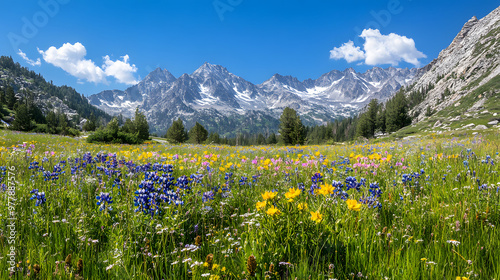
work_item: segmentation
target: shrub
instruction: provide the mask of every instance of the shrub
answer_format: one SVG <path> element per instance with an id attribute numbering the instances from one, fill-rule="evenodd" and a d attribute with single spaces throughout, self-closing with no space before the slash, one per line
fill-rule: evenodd
<path id="1" fill-rule="evenodd" d="M 92 143 L 105 143 L 128 144 L 140 144 L 144 141 L 140 139 L 137 134 L 138 133 L 134 134 L 118 131 L 115 136 L 115 132 L 107 129 L 101 129 L 88 136 L 87 142 Z"/>

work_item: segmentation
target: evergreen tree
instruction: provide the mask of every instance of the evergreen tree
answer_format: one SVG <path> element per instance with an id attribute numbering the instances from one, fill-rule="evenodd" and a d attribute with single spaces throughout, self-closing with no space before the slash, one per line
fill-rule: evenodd
<path id="1" fill-rule="evenodd" d="M 57 133 L 58 121 L 56 114 L 52 111 L 49 111 L 47 114 L 46 119 L 49 132 L 50 133 L 54 134 Z"/>
<path id="2" fill-rule="evenodd" d="M 25 131 L 30 131 L 32 128 L 31 117 L 28 108 L 25 104 L 19 104 L 16 109 L 15 112 L 15 119 L 13 124 L 13 128 L 14 130 Z"/>
<path id="3" fill-rule="evenodd" d="M 267 139 L 267 141 L 266 139 L 267 144 L 272 145 L 277 144 L 278 141 L 277 140 L 276 134 L 275 133 L 271 133 Z"/>
<path id="4" fill-rule="evenodd" d="M 256 143 L 258 145 L 264 145 L 266 144 L 266 140 L 262 133 L 259 133 L 256 138 L 255 144 Z"/>
<path id="5" fill-rule="evenodd" d="M 187 139 L 185 128 L 181 119 L 179 117 L 177 121 L 174 120 L 172 124 L 168 130 L 165 136 L 165 138 L 169 139 L 171 142 L 176 143 L 182 143 L 186 141 Z"/>
<path id="6" fill-rule="evenodd" d="M 356 130 L 356 136 L 360 136 L 362 137 L 369 138 L 373 136 L 371 133 L 372 127 L 372 122 L 369 117 L 368 113 L 364 113 L 360 115 Z"/>
<path id="7" fill-rule="evenodd" d="M 25 104 L 29 112 L 30 119 L 36 122 L 41 124 L 46 123 L 46 119 L 42 112 L 38 107 L 35 102 L 35 94 L 29 90 L 27 92 L 26 89 L 23 93 L 24 97 L 23 103 Z"/>
<path id="8" fill-rule="evenodd" d="M 148 140 L 149 138 L 149 127 L 148 123 L 144 114 L 140 112 L 138 108 L 136 108 L 134 123 L 136 131 L 137 131 L 139 139 L 144 140 Z"/>
<path id="9" fill-rule="evenodd" d="M 64 135 L 70 134 L 69 133 L 69 125 L 67 117 L 64 113 L 60 112 L 58 115 L 58 126 L 60 129 L 60 133 Z"/>
<path id="10" fill-rule="evenodd" d="M 83 130 L 88 131 L 95 131 L 96 129 L 96 119 L 93 113 L 92 112 L 89 118 L 85 123 L 83 127 Z"/>
<path id="11" fill-rule="evenodd" d="M 280 130 L 279 130 L 282 140 L 285 145 L 290 145 L 303 144 L 305 137 L 305 129 L 298 115 L 294 109 L 286 107 L 280 117 Z"/>
<path id="12" fill-rule="evenodd" d="M 397 94 L 386 103 L 386 128 L 388 132 L 394 132 L 406 126 L 411 124 L 411 118 L 408 113 L 408 103 L 405 95 L 401 90 Z"/>
<path id="13" fill-rule="evenodd" d="M 429 117 L 432 116 L 433 113 L 431 107 L 429 106 L 427 106 L 425 116 Z"/>
<path id="14" fill-rule="evenodd" d="M 197 121 L 195 125 L 189 132 L 189 140 L 193 143 L 199 144 L 204 142 L 207 138 L 208 137 L 208 133 L 206 129 L 200 124 Z"/>
<path id="15" fill-rule="evenodd" d="M 221 144 L 221 140 L 219 134 L 215 132 L 216 133 L 210 133 L 206 141 L 207 144 Z"/>
<path id="16" fill-rule="evenodd" d="M 106 127 L 106 130 L 108 130 L 110 134 L 114 139 L 118 137 L 119 126 L 119 122 L 117 116 L 110 121 Z"/>
<path id="17" fill-rule="evenodd" d="M 6 103 L 8 108 L 12 110 L 14 107 L 17 101 L 17 99 L 15 95 L 14 89 L 10 86 L 6 88 Z"/>
<path id="18" fill-rule="evenodd" d="M 122 131 L 124 131 L 126 133 L 135 134 L 136 132 L 136 130 L 134 122 L 130 119 L 127 118 L 124 123 L 123 128 L 122 126 Z"/>
<path id="19" fill-rule="evenodd" d="M 357 136 L 362 136 L 368 138 L 373 138 L 376 128 L 377 114 L 379 110 L 379 105 L 377 99 L 372 99 L 368 105 L 366 112 L 360 115 L 360 117 L 357 128 L 356 132 Z"/>
<path id="20" fill-rule="evenodd" d="M 2 106 L 7 103 L 6 100 L 5 92 L 4 92 L 2 88 L 0 88 L 0 104 L 1 104 L 0 106 Z"/>
<path id="21" fill-rule="evenodd" d="M 386 114 L 385 109 L 383 106 L 383 104 L 380 104 L 379 113 L 378 111 L 376 122 L 376 130 L 378 130 L 383 133 L 387 132 L 386 131 Z"/>

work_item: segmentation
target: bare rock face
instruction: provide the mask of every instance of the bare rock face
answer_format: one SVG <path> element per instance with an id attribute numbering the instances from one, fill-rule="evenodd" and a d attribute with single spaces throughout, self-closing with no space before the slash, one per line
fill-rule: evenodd
<path id="1" fill-rule="evenodd" d="M 483 130 L 487 129 L 487 126 L 483 125 L 479 125 L 477 126 L 472 130 Z"/>
<path id="2" fill-rule="evenodd" d="M 414 123 L 421 121 L 425 118 L 425 113 L 427 106 L 436 112 L 450 106 L 458 107 L 460 99 L 500 74 L 500 6 L 483 18 L 479 20 L 474 16 L 466 23 L 450 45 L 439 54 L 438 58 L 422 69 L 421 74 L 416 80 L 413 86 L 414 89 L 424 88 L 430 84 L 434 85 L 423 102 L 413 108 L 410 113 L 416 115 Z M 481 110 L 486 100 L 485 96 L 479 96 L 474 105 L 468 109 L 469 113 Z M 445 91 L 449 94 L 443 98 Z"/>

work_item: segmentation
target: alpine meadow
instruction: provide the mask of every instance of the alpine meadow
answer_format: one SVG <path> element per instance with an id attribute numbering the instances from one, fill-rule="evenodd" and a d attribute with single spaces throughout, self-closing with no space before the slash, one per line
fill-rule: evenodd
<path id="1" fill-rule="evenodd" d="M 461 280 L 500 279 L 500 8 L 497 3 L 443 2 L 401 0 L 373 1 L 214 1 L 84 1 L 43 0 L 31 3 L 3 1 L 0 31 L 4 39 L 0 50 L 0 279 L 277 279 L 352 279 L 440 279 Z"/>

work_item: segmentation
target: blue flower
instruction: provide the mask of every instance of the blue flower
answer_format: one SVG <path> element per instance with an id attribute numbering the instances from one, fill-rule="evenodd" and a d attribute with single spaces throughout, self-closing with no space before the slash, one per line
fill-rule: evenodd
<path id="1" fill-rule="evenodd" d="M 202 197 L 202 201 L 205 203 L 206 202 L 214 199 L 214 192 L 212 191 L 207 191 L 209 192 L 204 192 Z"/>
<path id="2" fill-rule="evenodd" d="M 106 208 L 111 211 L 112 209 L 109 205 L 113 203 L 112 199 L 109 193 L 105 193 L 101 192 L 99 196 L 96 196 L 97 201 L 98 200 L 96 204 L 99 206 L 100 204 L 99 210 L 101 211 L 106 209 Z M 107 203 L 107 208 L 106 206 Z"/>
<path id="3" fill-rule="evenodd" d="M 45 193 L 43 192 L 39 192 L 39 190 L 38 189 L 34 189 L 29 193 L 33 194 L 30 200 L 36 199 L 35 207 L 36 206 L 40 206 L 46 203 Z"/>

